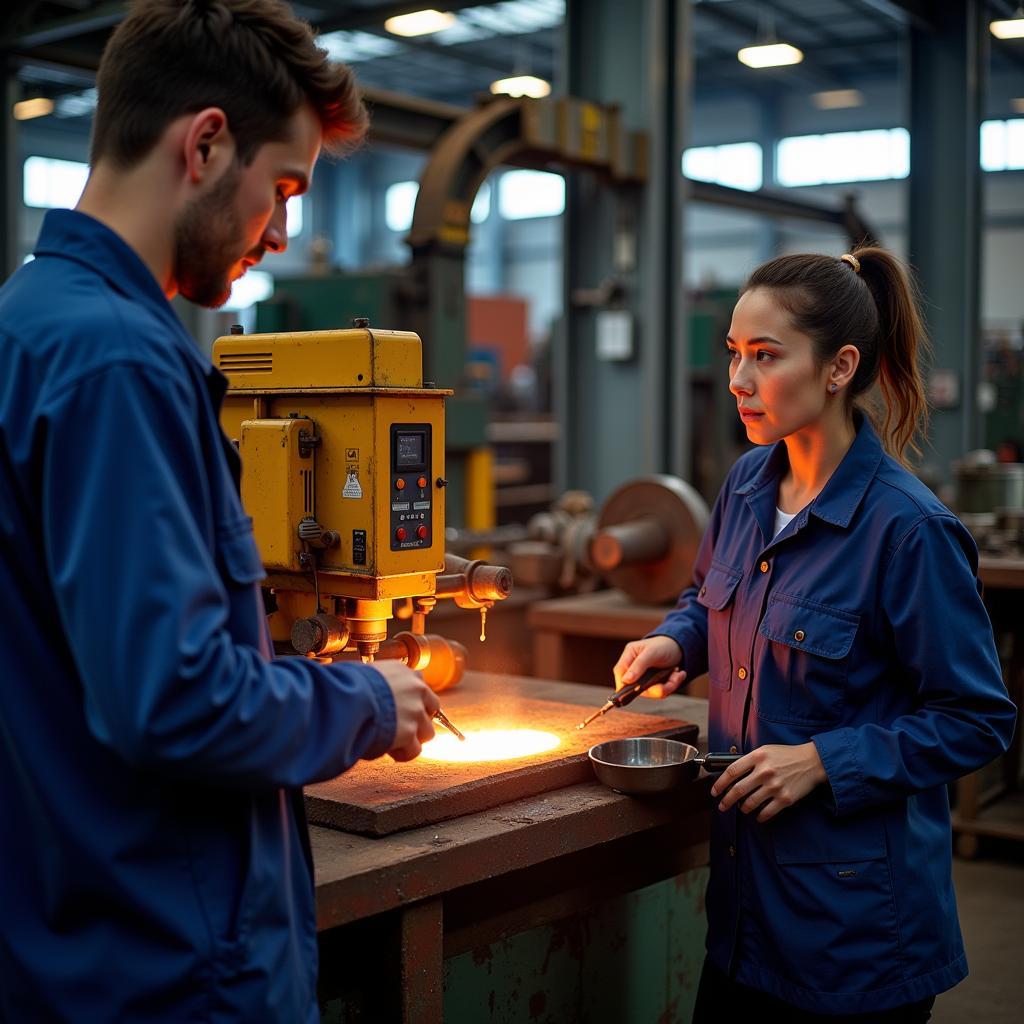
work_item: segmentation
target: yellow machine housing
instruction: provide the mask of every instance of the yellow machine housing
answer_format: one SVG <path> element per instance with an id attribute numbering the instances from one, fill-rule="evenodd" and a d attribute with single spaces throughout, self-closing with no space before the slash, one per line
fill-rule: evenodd
<path id="1" fill-rule="evenodd" d="M 214 341 L 213 362 L 229 379 L 220 422 L 242 456 L 241 492 L 268 575 L 265 585 L 272 595 L 269 622 L 278 649 L 320 658 L 399 658 L 438 690 L 457 683 L 465 665 L 465 650 L 460 643 L 425 633 L 425 619 L 440 597 L 481 613 L 481 635 L 487 609 L 512 591 L 510 570 L 445 554 L 444 404 L 451 391 L 423 386 L 421 341 L 415 333 L 372 329 L 361 319 L 349 330 L 254 335 L 234 334 Z M 410 629 L 387 639 L 387 625 L 398 601 L 398 617 L 410 620 Z"/>
<path id="2" fill-rule="evenodd" d="M 311 575 L 305 554 L 316 551 L 319 588 L 323 594 L 379 600 L 433 594 L 435 576 L 444 568 L 444 399 L 451 391 L 423 387 L 421 340 L 414 333 L 360 329 L 268 335 L 232 335 L 216 339 L 212 360 L 229 379 L 221 423 L 242 454 L 242 502 L 253 519 L 256 539 L 272 584 L 294 585 L 294 581 L 274 580 L 280 574 Z M 335 544 L 321 546 L 324 534 Z"/>

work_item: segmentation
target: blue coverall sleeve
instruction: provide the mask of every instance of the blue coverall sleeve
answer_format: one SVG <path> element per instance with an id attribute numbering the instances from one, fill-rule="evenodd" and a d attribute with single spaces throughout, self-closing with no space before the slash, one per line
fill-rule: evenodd
<path id="1" fill-rule="evenodd" d="M 837 729 L 813 737 L 831 786 L 836 813 L 843 815 L 947 783 L 979 768 L 1007 749 L 1014 730 L 1016 710 L 1003 685 L 991 627 L 976 578 L 977 550 L 967 530 L 952 515 L 931 515 L 922 519 L 898 542 L 889 559 L 884 578 L 882 609 L 897 654 L 891 677 L 879 685 L 909 687 L 915 698 L 916 709 L 890 722 Z"/>
<path id="2" fill-rule="evenodd" d="M 205 522 L 212 507 L 196 400 L 174 379 L 152 368 L 129 364 L 110 365 L 52 396 L 45 411 L 41 533 L 55 597 L 54 629 L 63 630 L 83 688 L 84 712 L 93 735 L 131 764 L 171 776 L 241 788 L 295 786 L 337 775 L 360 758 L 385 753 L 394 736 L 395 712 L 390 690 L 380 673 L 361 665 L 322 665 L 300 657 L 268 661 L 259 648 L 262 608 L 255 582 L 262 573 L 247 517 L 232 524 Z M 248 551 L 251 575 L 237 582 L 222 573 L 206 539 L 215 529 L 235 551 Z M 240 642 L 231 617 L 242 615 L 253 643 Z"/>
<path id="3" fill-rule="evenodd" d="M 686 672 L 688 681 L 694 680 L 708 670 L 708 611 L 697 598 L 711 564 L 712 556 L 722 521 L 724 508 L 730 489 L 734 468 L 727 477 L 714 504 L 694 563 L 693 582 L 681 594 L 675 606 L 659 626 L 649 633 L 648 637 L 663 635 L 675 640 L 683 653 L 682 666 Z"/>

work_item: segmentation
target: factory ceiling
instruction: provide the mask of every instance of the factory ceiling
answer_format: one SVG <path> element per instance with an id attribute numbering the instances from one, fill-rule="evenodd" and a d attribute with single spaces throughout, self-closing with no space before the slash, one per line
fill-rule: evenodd
<path id="1" fill-rule="evenodd" d="M 870 82 L 900 79 L 906 28 L 913 23 L 927 30 L 930 4 L 927 0 L 728 0 L 693 0 L 692 32 L 697 96 L 739 94 L 759 90 L 802 93 L 855 88 Z M 353 64 L 364 85 L 461 105 L 487 90 L 494 79 L 530 73 L 558 85 L 565 0 L 455 0 L 440 6 L 456 15 L 454 26 L 433 35 L 402 39 L 384 29 L 385 19 L 420 9 L 421 4 L 384 0 L 295 0 L 294 7 L 325 35 L 331 52 Z M 124 0 L 17 0 L 0 10 L 0 48 L 17 69 L 24 96 L 47 95 L 58 101 L 57 116 L 70 120 L 90 114 L 95 101 L 91 89 L 98 59 L 108 34 L 125 14 Z M 798 66 L 756 71 L 742 66 L 735 57 L 739 48 L 770 37 L 796 45 L 806 56 Z M 992 39 L 992 71 L 1024 72 L 1024 45 Z M 1011 17 L 1015 8 L 1012 0 L 987 0 L 994 17 Z"/>

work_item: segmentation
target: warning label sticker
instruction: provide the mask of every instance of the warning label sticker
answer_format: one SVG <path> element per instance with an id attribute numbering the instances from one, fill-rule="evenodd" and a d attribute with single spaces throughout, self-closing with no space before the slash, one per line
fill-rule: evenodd
<path id="1" fill-rule="evenodd" d="M 349 471 L 346 482 L 342 492 L 343 498 L 360 499 L 364 495 L 361 487 L 357 473 Z"/>

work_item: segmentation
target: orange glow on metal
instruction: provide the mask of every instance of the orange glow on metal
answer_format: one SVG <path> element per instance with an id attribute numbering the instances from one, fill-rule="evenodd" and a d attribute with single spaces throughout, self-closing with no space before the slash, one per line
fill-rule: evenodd
<path id="1" fill-rule="evenodd" d="M 439 731 L 435 738 L 424 744 L 421 757 L 430 760 L 457 762 L 499 761 L 526 757 L 552 750 L 562 742 L 556 734 L 530 729 L 484 729 L 476 731 L 466 731 L 466 741 L 459 741 L 454 735 Z"/>

